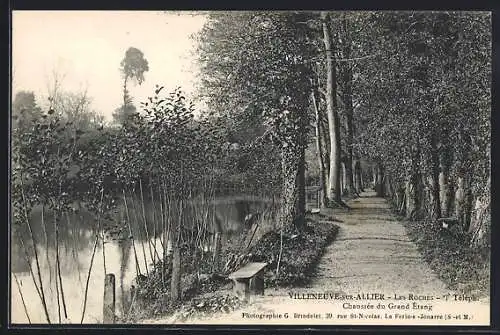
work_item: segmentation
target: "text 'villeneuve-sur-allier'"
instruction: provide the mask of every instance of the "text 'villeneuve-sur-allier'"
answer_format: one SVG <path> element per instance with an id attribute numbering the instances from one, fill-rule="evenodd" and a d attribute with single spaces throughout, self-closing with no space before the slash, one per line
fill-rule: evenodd
<path id="1" fill-rule="evenodd" d="M 473 315 L 466 313 L 445 313 L 434 311 L 434 305 L 441 302 L 455 303 L 471 303 L 479 300 L 476 296 L 461 294 L 447 294 L 439 296 L 435 295 L 415 294 L 411 293 L 407 294 L 371 292 L 352 294 L 333 292 L 317 292 L 313 293 L 289 292 L 287 296 L 294 302 L 307 301 L 311 302 L 325 300 L 331 300 L 334 305 L 341 308 L 319 313 L 307 312 L 303 311 L 279 313 L 253 313 L 243 312 L 241 316 L 244 319 L 276 319 L 280 320 L 297 319 L 304 319 L 326 320 L 330 319 L 345 320 L 371 320 L 379 319 L 394 320 L 457 320 L 464 321 L 473 319 Z"/>

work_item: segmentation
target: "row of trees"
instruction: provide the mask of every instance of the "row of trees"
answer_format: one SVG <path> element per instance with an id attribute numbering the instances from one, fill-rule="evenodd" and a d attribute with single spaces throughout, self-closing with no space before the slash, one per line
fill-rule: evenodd
<path id="1" fill-rule="evenodd" d="M 489 123 L 491 36 L 490 17 L 483 13 L 295 12 L 220 12 L 210 14 L 207 23 L 198 37 L 198 48 L 202 79 L 201 94 L 206 100 L 211 111 L 247 130 L 247 137 L 240 142 L 249 144 L 266 139 L 281 153 L 281 191 L 283 195 L 282 224 L 294 223 L 299 228 L 304 227 L 304 191 L 305 151 L 309 142 L 315 138 L 318 157 L 319 176 L 324 192 L 323 207 L 342 203 L 342 194 L 357 193 L 362 189 L 361 157 L 373 163 L 376 188 L 380 196 L 388 194 L 409 217 L 418 218 L 425 216 L 433 218 L 455 216 L 465 230 L 469 229 L 475 233 L 471 243 L 478 246 L 487 240 L 489 197 L 489 153 L 490 131 Z M 482 217 L 470 224 L 474 198 Z"/>
<path id="2" fill-rule="evenodd" d="M 490 149 L 491 21 L 491 17 L 484 13 L 414 13 L 373 16 L 366 18 L 378 36 L 376 44 L 369 41 L 364 48 L 374 54 L 380 54 L 377 60 L 378 67 L 369 67 L 360 73 L 357 94 L 363 102 L 356 116 L 362 125 L 358 143 L 360 150 L 376 162 L 375 177 L 378 193 L 392 198 L 395 206 L 411 220 L 426 217 L 435 220 L 442 218 L 452 218 L 457 220 L 463 230 L 471 234 L 471 245 L 484 246 L 489 244 L 490 170 Z M 389 53 L 382 50 L 395 50 Z"/>
<path id="3" fill-rule="evenodd" d="M 185 236 L 192 248 L 203 248 L 208 208 L 192 224 L 185 214 L 189 199 L 197 196 L 209 200 L 218 184 L 240 181 L 253 184 L 253 192 L 280 194 L 282 199 L 280 221 L 281 226 L 292 224 L 301 231 L 305 225 L 305 193 L 306 149 L 313 143 L 316 148 L 318 175 L 323 191 L 322 206 L 343 205 L 342 196 L 360 193 L 367 179 L 361 170 L 361 158 L 372 162 L 375 188 L 379 195 L 391 197 L 396 208 L 412 219 L 454 217 L 472 234 L 471 245 L 488 245 L 490 171 L 490 129 L 489 120 L 491 43 L 490 16 L 480 13 L 216 12 L 211 14 L 197 38 L 201 77 L 200 93 L 207 103 L 210 112 L 197 119 L 192 106 L 179 90 L 164 95 L 161 87 L 136 110 L 126 89 L 130 81 L 142 83 L 149 66 L 141 51 L 132 47 L 128 50 L 121 65 L 123 77 L 123 104 L 114 115 L 119 127 L 109 127 L 92 111 L 86 94 L 63 94 L 55 84 L 47 113 L 38 107 L 33 92 L 20 92 L 13 101 L 12 170 L 12 193 L 14 222 L 29 229 L 37 269 L 30 269 L 49 322 L 36 246 L 39 242 L 30 225 L 30 212 L 37 204 L 52 211 L 56 236 L 63 217 L 78 200 L 94 215 L 97 223 L 96 246 L 102 221 L 119 203 L 127 209 L 127 198 L 148 196 L 160 209 L 160 215 L 154 218 L 170 236 L 163 236 L 162 242 L 173 241 L 171 302 L 180 299 L 181 242 Z M 58 284 L 64 305 L 64 287 L 59 269 Z"/>

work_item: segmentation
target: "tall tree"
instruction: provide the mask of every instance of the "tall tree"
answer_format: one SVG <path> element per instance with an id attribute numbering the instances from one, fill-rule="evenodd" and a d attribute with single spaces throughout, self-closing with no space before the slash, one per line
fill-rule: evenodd
<path id="1" fill-rule="evenodd" d="M 304 184 L 306 136 L 308 132 L 309 118 L 307 111 L 310 103 L 311 71 L 306 65 L 306 61 L 312 58 L 313 49 L 309 41 L 311 37 L 308 27 L 299 23 L 305 21 L 311 14 L 304 13 L 280 12 L 240 12 L 236 13 L 217 13 L 211 14 L 207 23 L 199 36 L 199 50 L 203 85 L 202 89 L 210 108 L 230 118 L 237 118 L 258 120 L 265 130 L 259 138 L 271 140 L 281 152 L 281 168 L 283 204 L 280 221 L 285 225 L 292 223 L 301 228 L 304 222 L 305 204 Z"/>
<path id="2" fill-rule="evenodd" d="M 323 149 L 322 132 L 323 130 L 321 125 L 322 121 L 316 96 L 317 96 L 317 90 L 315 87 L 311 92 L 311 98 L 315 116 L 315 120 L 314 125 L 315 129 L 316 145 L 318 164 L 319 176 L 319 181 L 321 190 L 319 202 L 320 202 L 320 207 L 327 207 L 328 203 L 327 192 L 327 173 L 324 156 Z"/>
<path id="3" fill-rule="evenodd" d="M 353 147 L 354 129 L 353 116 L 354 112 L 353 99 L 353 73 L 352 46 L 352 31 L 356 18 L 343 13 L 340 23 L 339 44 L 341 60 L 339 63 L 339 76 L 338 80 L 343 110 L 345 125 L 345 176 L 346 182 L 344 186 L 346 193 L 351 194 L 355 190 L 354 185 L 353 162 Z"/>
<path id="4" fill-rule="evenodd" d="M 14 128 L 22 128 L 28 125 L 33 121 L 40 117 L 42 113 L 36 102 L 34 93 L 27 91 L 19 91 L 15 96 L 12 103 L 12 123 Z"/>
<path id="5" fill-rule="evenodd" d="M 131 80 L 140 86 L 145 79 L 143 74 L 149 70 L 148 61 L 145 59 L 142 51 L 134 47 L 129 47 L 126 52 L 125 56 L 120 65 L 120 70 L 123 77 L 123 106 L 116 110 L 113 116 L 117 122 L 122 123 L 126 121 L 136 110 L 135 106 L 133 106 L 131 97 L 127 88 L 128 81 Z"/>
<path id="6" fill-rule="evenodd" d="M 340 141 L 340 131 L 339 118 L 337 108 L 337 91 L 336 64 L 333 50 L 334 46 L 333 44 L 331 22 L 329 13 L 325 12 L 321 12 L 321 15 L 326 61 L 327 81 L 326 96 L 328 121 L 330 138 L 330 161 L 329 182 L 327 191 L 329 199 L 338 203 L 341 202 L 340 173 L 341 154 Z"/>

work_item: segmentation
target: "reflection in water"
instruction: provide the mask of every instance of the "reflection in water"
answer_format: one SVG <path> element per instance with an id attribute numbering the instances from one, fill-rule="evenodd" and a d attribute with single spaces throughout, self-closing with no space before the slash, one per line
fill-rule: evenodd
<path id="1" fill-rule="evenodd" d="M 43 225 L 41 208 L 34 208 L 30 220 L 36 241 L 42 281 L 49 314 L 52 323 L 57 323 L 60 313 L 62 322 L 80 323 L 81 319 L 86 283 L 97 233 L 105 239 L 104 245 L 100 237 L 94 257 L 90 278 L 84 323 L 99 323 L 102 317 L 104 282 L 106 273 L 113 273 L 116 277 L 116 311 L 120 316 L 129 302 L 129 290 L 137 273 L 146 274 L 154 260 L 162 259 L 164 249 L 169 250 L 169 242 L 164 247 L 162 239 L 164 233 L 157 207 L 154 213 L 152 204 L 146 204 L 144 212 L 137 201 L 130 200 L 130 229 L 134 239 L 129 238 L 129 229 L 123 207 L 117 210 L 112 219 L 104 223 L 106 232 L 97 232 L 95 220 L 91 214 L 82 209 L 77 213 L 65 215 L 59 223 L 59 253 L 61 272 L 61 279 L 63 283 L 68 319 L 64 320 L 62 303 L 58 304 L 58 297 L 61 293 L 56 284 L 56 259 L 54 217 L 47 211 L 43 211 Z M 30 272 L 30 265 L 34 275 L 38 276 L 31 239 L 26 227 L 14 225 L 11 246 L 11 271 L 16 274 L 17 280 L 11 275 L 12 310 L 11 323 L 27 323 L 28 319 L 24 310 L 17 283 L 24 298 L 31 323 L 46 323 L 43 307 Z M 214 210 L 208 217 L 212 219 L 211 232 L 221 228 L 226 241 L 243 230 L 246 214 L 265 211 L 271 201 L 246 197 L 236 198 L 216 199 L 210 207 Z M 202 212 L 192 209 L 184 215 L 195 215 Z M 146 228 L 143 222 L 146 216 Z"/>

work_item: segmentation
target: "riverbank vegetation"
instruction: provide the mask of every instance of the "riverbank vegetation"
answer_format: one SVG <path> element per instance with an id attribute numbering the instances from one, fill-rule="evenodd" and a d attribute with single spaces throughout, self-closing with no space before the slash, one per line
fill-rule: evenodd
<path id="1" fill-rule="evenodd" d="M 300 234 L 291 224 L 281 232 L 270 231 L 264 235 L 250 248 L 246 249 L 239 253 L 231 253 L 226 257 L 227 261 L 219 273 L 210 275 L 210 268 L 199 268 L 206 263 L 197 261 L 183 267 L 182 286 L 183 302 L 175 306 L 171 306 L 158 297 L 168 296 L 168 284 L 162 288 L 161 276 L 156 272 L 139 283 L 137 295 L 140 301 L 123 321 L 131 324 L 142 318 L 150 318 L 155 316 L 170 317 L 183 320 L 193 317 L 207 316 L 219 312 L 227 313 L 247 303 L 232 295 L 231 289 L 233 283 L 227 276 L 248 262 L 266 262 L 268 265 L 264 274 L 264 284 L 266 288 L 289 287 L 299 287 L 308 283 L 314 276 L 315 268 L 327 246 L 334 240 L 338 232 L 339 227 L 329 222 L 319 222 L 308 217 L 308 225 L 304 233 Z"/>
<path id="2" fill-rule="evenodd" d="M 269 263 L 268 285 L 298 284 L 306 280 L 326 245 L 331 242 L 338 230 L 333 224 L 307 224 L 306 181 L 319 184 L 318 207 L 347 208 L 344 201 L 373 186 L 378 196 L 388 198 L 400 214 L 409 220 L 409 232 L 417 231 L 423 255 L 438 269 L 449 268 L 444 276 L 466 276 L 473 272 L 457 273 L 461 263 L 474 263 L 476 255 L 490 253 L 490 154 L 491 16 L 485 13 L 451 12 L 255 12 L 209 12 L 203 29 L 195 37 L 200 68 L 198 97 L 207 108 L 198 110 L 179 89 L 167 93 L 158 84 L 148 99 L 135 106 L 126 87 L 131 83 L 141 84 L 150 68 L 145 54 L 133 47 L 126 51 L 121 70 L 123 81 L 123 105 L 115 109 L 114 122 L 106 125 L 90 107 L 90 99 L 84 94 L 68 94 L 55 85 L 47 111 L 41 109 L 32 92 L 18 92 L 12 103 L 12 172 L 13 240 L 18 241 L 43 308 L 46 322 L 62 322 L 68 315 L 66 294 L 59 259 L 61 225 L 71 225 L 68 214 L 83 210 L 91 217 L 87 222 L 94 236 L 79 322 L 84 321 L 94 254 L 101 249 L 105 260 L 107 242 L 114 237 L 135 265 L 135 291 L 132 295 L 122 290 L 121 317 L 148 301 L 153 313 L 171 311 L 197 295 L 218 290 L 227 285 L 226 276 L 248 261 L 265 261 Z M 34 209 L 40 209 L 43 231 L 54 230 L 51 249 L 55 250 L 54 277 L 50 282 L 57 292 L 56 306 L 47 306 L 46 289 L 40 266 L 41 259 L 50 257 L 38 252 L 40 244 L 49 249 L 49 239 L 35 234 L 31 224 Z M 223 211 L 221 197 L 250 196 L 261 199 L 258 207 Z M 445 220 L 461 233 L 452 236 L 432 233 Z M 450 249 L 462 255 L 447 263 Z M 479 274 L 482 285 L 487 287 L 485 275 Z M 144 254 L 142 265 L 137 254 Z"/>
<path id="3" fill-rule="evenodd" d="M 491 259 L 491 255 L 488 249 L 482 248 L 473 248 L 463 247 L 469 242 L 471 237 L 468 233 L 454 227 L 449 229 L 434 225 L 427 221 L 406 221 L 405 226 L 410 237 L 417 245 L 420 252 L 426 261 L 437 276 L 446 284 L 448 288 L 455 291 L 460 294 L 464 294 L 478 298 L 489 298 L 490 294 L 490 280 L 491 274 L 490 269 Z"/>

